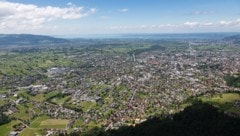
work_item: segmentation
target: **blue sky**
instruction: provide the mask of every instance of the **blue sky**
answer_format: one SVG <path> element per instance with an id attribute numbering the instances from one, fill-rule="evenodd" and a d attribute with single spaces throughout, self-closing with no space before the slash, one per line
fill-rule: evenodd
<path id="1" fill-rule="evenodd" d="M 71 35 L 94 34 L 105 34 L 128 33 L 177 33 L 200 32 L 240 32 L 240 0 L 0 0 L 0 33 L 29 33 L 36 34 L 59 35 Z"/>

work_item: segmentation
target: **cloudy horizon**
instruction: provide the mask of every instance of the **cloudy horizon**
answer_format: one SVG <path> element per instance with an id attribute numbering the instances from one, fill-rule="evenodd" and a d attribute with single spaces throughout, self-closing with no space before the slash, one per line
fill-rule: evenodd
<path id="1" fill-rule="evenodd" d="M 128 0 L 115 0 L 117 1 L 105 0 L 100 1 L 94 0 L 71 0 L 73 1 L 65 0 L 60 1 L 54 0 L 47 2 L 42 1 L 20 0 L 0 0 L 0 33 L 4 33 L 8 34 L 13 33 L 25 33 L 51 35 L 71 35 L 94 34 L 106 34 L 129 33 L 179 33 L 218 32 L 240 32 L 240 7 L 239 9 L 240 2 L 236 0 L 213 0 L 209 1 L 205 0 L 187 0 L 180 2 L 176 0 L 169 1 L 165 0 L 140 0 L 136 2 Z"/>

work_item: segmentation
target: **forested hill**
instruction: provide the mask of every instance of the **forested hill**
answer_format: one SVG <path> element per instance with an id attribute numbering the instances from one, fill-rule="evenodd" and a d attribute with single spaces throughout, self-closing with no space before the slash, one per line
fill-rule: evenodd
<path id="1" fill-rule="evenodd" d="M 68 43 L 69 41 L 65 39 L 51 37 L 49 36 L 38 35 L 24 34 L 0 34 L 0 46 L 15 45 L 37 45 L 54 44 L 59 44 Z"/>

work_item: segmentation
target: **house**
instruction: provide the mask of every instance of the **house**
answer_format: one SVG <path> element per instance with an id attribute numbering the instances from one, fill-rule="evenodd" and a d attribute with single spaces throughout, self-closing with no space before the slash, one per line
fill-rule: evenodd
<path id="1" fill-rule="evenodd" d="M 17 136 L 18 134 L 19 133 L 15 131 L 11 131 L 13 132 L 10 132 L 8 136 Z"/>

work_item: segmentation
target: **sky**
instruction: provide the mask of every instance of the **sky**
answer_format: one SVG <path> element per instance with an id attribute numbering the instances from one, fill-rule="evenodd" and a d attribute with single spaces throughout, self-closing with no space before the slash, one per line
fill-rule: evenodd
<path id="1" fill-rule="evenodd" d="M 77 35 L 100 34 L 111 34 L 134 33 L 191 33 L 214 32 L 240 32 L 240 0 L 0 0 L 0 33 L 8 34 L 25 33 L 32 34 L 55 35 Z"/>

